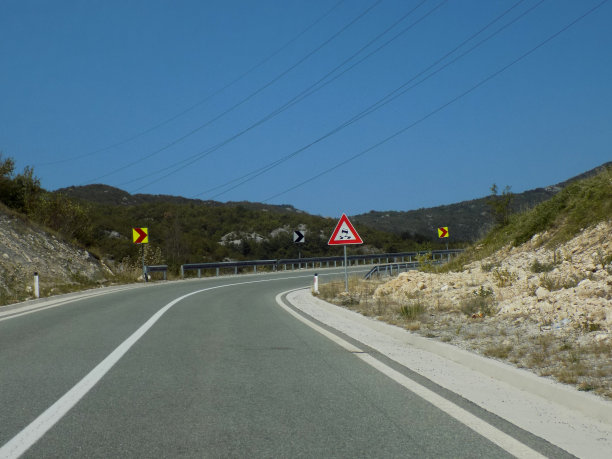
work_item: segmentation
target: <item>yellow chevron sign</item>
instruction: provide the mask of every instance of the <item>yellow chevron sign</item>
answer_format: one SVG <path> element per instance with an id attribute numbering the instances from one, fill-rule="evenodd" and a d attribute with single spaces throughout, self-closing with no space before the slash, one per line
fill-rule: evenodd
<path id="1" fill-rule="evenodd" d="M 441 238 L 448 238 L 449 236 L 448 227 L 439 227 L 438 230 L 438 237 Z"/>
<path id="2" fill-rule="evenodd" d="M 146 244 L 149 242 L 148 239 L 148 228 L 133 228 L 133 242 L 137 244 Z"/>

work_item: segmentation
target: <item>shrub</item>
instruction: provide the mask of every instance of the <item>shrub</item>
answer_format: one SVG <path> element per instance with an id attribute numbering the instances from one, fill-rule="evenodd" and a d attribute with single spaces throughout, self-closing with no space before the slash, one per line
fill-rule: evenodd
<path id="1" fill-rule="evenodd" d="M 461 302 L 460 308 L 463 313 L 469 316 L 479 315 L 480 316 L 490 316 L 494 314 L 494 309 L 493 292 L 492 290 L 481 286 L 479 290 L 475 290 L 472 295 Z"/>
<path id="2" fill-rule="evenodd" d="M 419 318 L 423 314 L 424 314 L 426 309 L 422 302 L 418 301 L 409 304 L 400 306 L 399 311 L 400 315 L 405 318 L 409 320 L 413 321 Z"/>
<path id="3" fill-rule="evenodd" d="M 572 275 L 563 279 L 559 278 L 555 278 L 547 274 L 543 274 L 540 278 L 540 285 L 550 291 L 555 291 L 563 289 L 568 289 L 576 287 L 581 280 L 585 279 L 576 275 Z"/>
<path id="4" fill-rule="evenodd" d="M 492 268 L 497 268 L 501 266 L 501 263 L 497 262 L 492 262 L 490 263 L 481 263 L 481 270 L 484 272 L 490 272 L 494 269 Z"/>
<path id="5" fill-rule="evenodd" d="M 537 260 L 536 260 L 532 263 L 531 268 L 531 272 L 536 273 L 543 273 L 552 271 L 554 269 L 554 265 L 551 263 L 542 263 Z"/>
<path id="6" fill-rule="evenodd" d="M 502 359 L 506 359 L 509 355 L 513 348 L 511 345 L 491 345 L 484 350 L 484 355 L 490 357 Z"/>
<path id="7" fill-rule="evenodd" d="M 511 286 L 515 280 L 519 277 L 514 273 L 512 273 L 506 269 L 497 268 L 492 271 L 492 274 L 498 287 L 504 287 Z"/>

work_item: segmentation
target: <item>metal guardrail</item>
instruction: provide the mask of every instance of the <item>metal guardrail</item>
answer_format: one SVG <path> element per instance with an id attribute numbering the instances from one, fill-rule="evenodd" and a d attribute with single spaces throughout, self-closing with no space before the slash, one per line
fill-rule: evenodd
<path id="1" fill-rule="evenodd" d="M 375 274 L 379 277 L 382 275 L 389 276 L 393 276 L 394 272 L 399 275 L 400 272 L 405 271 L 417 269 L 420 265 L 420 262 L 416 262 L 400 263 L 393 263 L 381 265 L 377 265 L 372 268 L 364 277 L 364 279 L 368 280 Z M 441 260 L 433 261 L 430 264 L 438 265 L 443 263 L 442 259 Z"/>
<path id="2" fill-rule="evenodd" d="M 216 269 L 216 275 L 220 276 L 220 269 L 234 268 L 235 274 L 238 274 L 238 268 L 253 266 L 255 272 L 257 272 L 257 267 L 270 265 L 275 266 L 278 260 L 250 260 L 252 261 L 221 262 L 199 263 L 194 263 L 181 265 L 181 277 L 184 278 L 185 271 L 192 270 L 198 270 L 198 277 L 201 277 L 201 271 L 204 269 Z"/>
<path id="3" fill-rule="evenodd" d="M 166 265 L 146 265 L 145 268 L 145 273 L 148 274 L 152 272 L 163 272 L 163 279 L 167 281 L 167 276 L 168 266 Z"/>
<path id="4" fill-rule="evenodd" d="M 314 268 L 318 265 L 322 267 L 340 266 L 344 265 L 344 256 L 336 256 L 334 257 L 320 257 L 268 260 L 235 261 L 221 262 L 195 263 L 185 264 L 181 266 L 181 277 L 185 278 L 185 272 L 196 270 L 200 278 L 202 274 L 202 270 L 211 269 L 215 269 L 218 277 L 221 273 L 221 269 L 234 269 L 234 274 L 238 274 L 240 268 L 253 267 L 253 272 L 257 272 L 257 266 L 269 266 L 274 271 L 291 269 L 291 270 L 311 267 Z M 448 260 L 453 255 L 463 252 L 462 249 L 447 250 L 409 252 L 355 255 L 348 256 L 347 261 L 349 266 L 378 262 L 380 265 L 384 259 L 386 263 L 405 263 L 408 258 L 408 263 L 412 263 L 414 258 L 428 254 L 432 254 L 432 261 L 437 261 Z"/>

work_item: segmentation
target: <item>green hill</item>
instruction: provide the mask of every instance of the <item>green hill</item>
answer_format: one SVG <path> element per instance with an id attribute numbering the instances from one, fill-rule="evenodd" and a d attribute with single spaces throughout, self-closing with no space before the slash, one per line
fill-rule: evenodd
<path id="1" fill-rule="evenodd" d="M 580 178 L 565 183 L 562 189 L 549 200 L 541 203 L 529 211 L 512 215 L 507 225 L 496 227 L 474 246 L 468 249 L 466 253 L 455 259 L 447 269 L 455 269 L 467 262 L 484 258 L 492 254 L 501 248 L 510 245 L 516 247 L 530 240 L 537 234 L 543 234 L 538 240 L 538 244 L 545 245 L 552 249 L 571 239 L 585 229 L 596 225 L 601 222 L 612 219 L 612 164 L 608 163 L 598 170 L 597 174 L 588 178 Z"/>
<path id="2" fill-rule="evenodd" d="M 437 238 L 436 227 L 449 226 L 452 240 L 459 241 L 474 242 L 489 232 L 495 224 L 490 207 L 487 203 L 491 197 L 486 197 L 437 207 L 406 211 L 371 211 L 365 214 L 356 215 L 350 218 L 356 223 L 367 225 L 380 230 L 406 235 L 421 240 L 433 240 Z M 520 212 L 530 209 L 541 203 L 550 199 L 567 186 L 575 181 L 590 177 L 612 166 L 612 161 L 558 184 L 544 188 L 539 188 L 512 195 L 511 212 Z"/>
<path id="3" fill-rule="evenodd" d="M 87 209 L 92 229 L 92 244 L 97 247 L 102 256 L 109 256 L 118 261 L 126 257 L 137 258 L 139 247 L 132 243 L 131 228 L 136 227 L 147 227 L 150 235 L 150 249 L 159 248 L 163 261 L 175 269 L 182 263 L 226 260 L 290 258 L 335 255 L 338 249 L 330 248 L 327 243 L 337 220 L 308 214 L 289 205 L 270 205 L 247 202 L 223 203 L 160 195 L 130 194 L 122 190 L 104 185 L 90 185 L 57 190 L 54 194 L 73 200 Z M 367 244 L 351 250 L 358 253 L 408 251 L 424 247 L 414 240 L 361 225 L 357 228 Z M 293 230 L 300 230 L 306 233 L 305 243 L 299 245 L 293 244 Z"/>

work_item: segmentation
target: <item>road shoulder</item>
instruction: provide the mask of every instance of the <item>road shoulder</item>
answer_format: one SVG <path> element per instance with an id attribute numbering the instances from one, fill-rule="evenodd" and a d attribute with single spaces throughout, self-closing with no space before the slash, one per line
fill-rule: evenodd
<path id="1" fill-rule="evenodd" d="M 312 296 L 308 288 L 288 293 L 287 301 L 309 316 L 372 348 L 401 365 L 414 371 L 483 408 L 579 457 L 608 457 L 612 447 L 612 403 L 591 394 L 579 392 L 574 389 L 495 360 L 485 358 L 448 344 L 417 336 L 404 329 L 375 320 L 346 309 L 330 304 Z"/>

